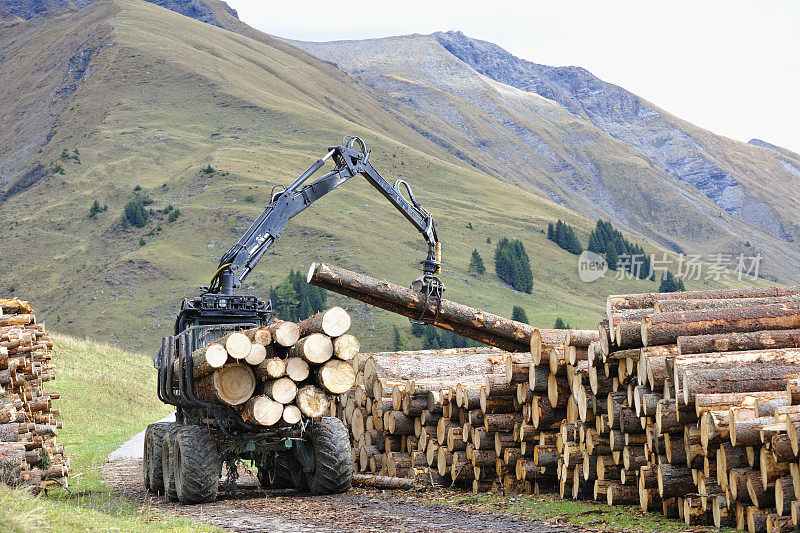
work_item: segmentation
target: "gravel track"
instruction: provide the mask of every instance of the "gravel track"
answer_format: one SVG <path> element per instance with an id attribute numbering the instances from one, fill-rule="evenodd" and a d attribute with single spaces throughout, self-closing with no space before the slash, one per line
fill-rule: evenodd
<path id="1" fill-rule="evenodd" d="M 130 457 L 128 452 L 106 463 L 101 469 L 103 477 L 115 492 L 132 499 L 144 507 L 208 523 L 230 531 L 241 532 L 272 532 L 277 531 L 289 533 L 314 531 L 328 533 L 445 532 L 574 532 L 578 530 L 560 525 L 497 514 L 484 514 L 447 505 L 420 503 L 420 497 L 412 493 L 356 488 L 345 494 L 326 496 L 314 496 L 285 491 L 265 491 L 259 488 L 255 479 L 249 475 L 241 475 L 235 494 L 220 492 L 220 498 L 215 503 L 192 506 L 183 506 L 147 492 L 144 488 L 141 473 L 142 463 L 140 457 Z"/>

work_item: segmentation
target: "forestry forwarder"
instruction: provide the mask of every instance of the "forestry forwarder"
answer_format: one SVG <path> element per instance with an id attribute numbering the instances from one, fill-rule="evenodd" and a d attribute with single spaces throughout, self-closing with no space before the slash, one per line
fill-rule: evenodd
<path id="1" fill-rule="evenodd" d="M 176 406 L 176 422 L 151 424 L 146 430 L 144 448 L 144 483 L 149 490 L 164 493 L 171 499 L 188 505 L 216 500 L 223 465 L 227 465 L 227 482 L 231 488 L 235 485 L 237 460 L 244 459 L 254 462 L 262 487 L 291 488 L 321 494 L 345 492 L 351 487 L 352 469 L 348 431 L 338 418 L 303 419 L 293 426 L 264 427 L 247 424 L 233 407 L 199 400 L 194 393 L 191 353 L 231 331 L 268 324 L 272 317 L 272 304 L 254 296 L 234 293 L 269 247 L 281 236 L 288 220 L 355 175 L 361 174 L 389 200 L 423 235 L 428 245 L 427 258 L 421 262 L 423 274 L 411 285 L 438 308 L 445 287 L 437 277 L 441 266 L 440 247 L 432 217 L 416 200 L 408 184 L 399 179 L 391 186 L 369 163 L 370 152 L 359 137 L 345 138 L 342 145 L 333 147 L 285 189 L 272 195 L 270 203 L 239 240 L 223 257 L 208 287 L 201 288 L 201 296 L 184 299 L 175 323 L 174 336 L 164 337 L 154 363 L 158 371 L 158 396 L 161 401 Z M 308 185 L 303 184 L 330 159 L 336 167 Z M 431 323 L 435 316 L 420 316 L 419 322 Z M 407 192 L 410 202 L 401 194 L 401 185 Z"/>

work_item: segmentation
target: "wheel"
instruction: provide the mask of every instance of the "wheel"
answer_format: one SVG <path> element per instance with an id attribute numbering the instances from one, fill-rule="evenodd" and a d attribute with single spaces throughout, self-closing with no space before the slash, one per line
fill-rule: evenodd
<path id="1" fill-rule="evenodd" d="M 148 425 L 145 433 L 143 463 L 143 470 L 145 487 L 149 490 L 158 493 L 164 492 L 162 465 L 162 449 L 163 437 L 169 426 L 169 423 L 160 422 Z"/>
<path id="2" fill-rule="evenodd" d="M 217 496 L 220 475 L 219 464 L 219 455 L 215 439 L 207 429 L 197 426 L 182 426 L 176 431 L 173 447 L 173 466 L 176 491 L 179 503 L 186 504 L 208 503 L 215 500 Z"/>
<path id="3" fill-rule="evenodd" d="M 314 472 L 308 476 L 309 488 L 313 494 L 332 494 L 346 492 L 351 488 L 353 471 L 351 459 L 351 450 L 348 432 L 341 419 L 331 417 L 324 417 L 312 422 L 310 429 L 310 439 L 314 454 Z"/>
<path id="4" fill-rule="evenodd" d="M 298 492 L 305 493 L 310 491 L 309 482 L 309 475 L 304 470 L 300 462 L 292 455 L 289 460 L 287 465 L 290 479 L 291 479 L 291 484 Z"/>
<path id="5" fill-rule="evenodd" d="M 161 450 L 161 464 L 163 493 L 171 501 L 177 500 L 177 494 L 175 490 L 175 485 L 173 453 L 174 434 L 181 426 L 176 423 L 167 423 L 167 427 L 162 439 Z"/>

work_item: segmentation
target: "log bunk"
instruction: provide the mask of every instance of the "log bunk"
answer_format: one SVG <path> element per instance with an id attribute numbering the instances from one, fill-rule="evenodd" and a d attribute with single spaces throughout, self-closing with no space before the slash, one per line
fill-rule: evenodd
<path id="1" fill-rule="evenodd" d="M 564 498 L 596 500 L 625 505 L 637 504 L 644 510 L 683 520 L 688 525 L 710 525 L 760 532 L 788 531 L 800 524 L 800 287 L 759 288 L 617 295 L 607 298 L 607 316 L 594 331 L 514 328 L 507 320 L 476 310 L 443 306 L 436 325 L 499 347 L 361 354 L 351 361 L 356 372 L 355 388 L 338 397 L 332 408 L 351 430 L 354 466 L 368 484 L 399 488 L 426 484 L 527 492 L 555 490 Z M 394 286 L 326 265 L 313 265 L 308 281 L 390 310 L 419 309 L 418 299 L 405 304 Z M 527 340 L 530 352 L 509 345 L 507 332 L 517 330 L 516 343 Z M 410 477 L 416 484 L 396 480 Z"/>
<path id="2" fill-rule="evenodd" d="M 44 383 L 56 379 L 52 359 L 52 343 L 42 323 L 37 323 L 33 311 L 27 302 L 16 299 L 0 299 L 0 482 L 15 487 L 21 487 L 37 493 L 52 487 L 67 487 L 70 468 L 70 459 L 64 452 L 64 446 L 56 443 L 56 438 L 63 423 L 55 418 L 61 414 L 51 403 L 59 398 L 59 392 L 45 390 Z"/>
<path id="3" fill-rule="evenodd" d="M 301 415 L 311 418 L 327 415 L 331 408 L 331 398 L 352 389 L 356 375 L 351 360 L 358 354 L 360 347 L 356 337 L 348 333 L 351 323 L 350 315 L 342 307 L 332 307 L 297 323 L 275 320 L 269 325 L 230 333 L 193 353 L 192 358 L 196 395 L 202 400 L 230 405 L 239 411 L 244 421 L 254 425 L 267 427 L 295 424 L 301 420 Z"/>

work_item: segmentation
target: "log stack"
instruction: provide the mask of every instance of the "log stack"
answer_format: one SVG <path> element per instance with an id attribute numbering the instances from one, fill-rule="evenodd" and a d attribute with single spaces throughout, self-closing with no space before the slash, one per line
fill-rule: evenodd
<path id="1" fill-rule="evenodd" d="M 781 531 L 796 527 L 800 518 L 800 287 L 766 288 L 620 295 L 608 297 L 607 316 L 594 331 L 532 329 L 529 354 L 483 348 L 374 354 L 355 358 L 356 388 L 336 399 L 336 412 L 351 429 L 355 468 L 366 474 L 424 478 L 443 486 L 470 486 L 477 491 L 501 487 L 510 491 L 558 490 L 563 497 L 601 500 L 611 504 L 637 504 L 644 510 L 682 519 L 689 525 L 703 524 L 760 531 Z"/>
<path id="2" fill-rule="evenodd" d="M 356 374 L 350 361 L 359 353 L 359 343 L 356 337 L 348 333 L 351 322 L 349 314 L 340 307 L 332 307 L 297 323 L 275 320 L 267 326 L 229 333 L 191 354 L 194 380 L 194 393 L 202 400 L 228 405 L 238 410 L 245 422 L 258 426 L 292 425 L 300 421 L 302 416 L 317 418 L 330 412 L 331 398 L 352 389 Z M 180 364 L 179 360 L 175 362 L 176 372 Z"/>
<path id="3" fill-rule="evenodd" d="M 64 446 L 56 443 L 56 438 L 63 423 L 57 419 L 61 411 L 53 407 L 52 402 L 60 397 L 58 392 L 45 390 L 45 383 L 56 378 L 52 360 L 52 343 L 42 323 L 37 323 L 33 311 L 27 302 L 16 299 L 0 299 L 0 481 L 14 487 L 23 487 L 37 493 L 51 487 L 60 486 L 66 487 L 70 466 L 69 458 L 64 454 Z"/>

